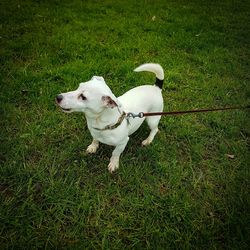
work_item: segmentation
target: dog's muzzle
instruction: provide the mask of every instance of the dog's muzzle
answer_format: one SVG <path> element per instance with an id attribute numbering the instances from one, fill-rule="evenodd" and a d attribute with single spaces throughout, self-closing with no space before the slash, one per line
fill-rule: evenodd
<path id="1" fill-rule="evenodd" d="M 56 102 L 60 107 L 63 111 L 68 112 L 72 111 L 70 110 L 72 109 L 67 109 L 60 106 L 60 104 L 63 99 L 63 95 L 60 94 L 56 96 Z"/>

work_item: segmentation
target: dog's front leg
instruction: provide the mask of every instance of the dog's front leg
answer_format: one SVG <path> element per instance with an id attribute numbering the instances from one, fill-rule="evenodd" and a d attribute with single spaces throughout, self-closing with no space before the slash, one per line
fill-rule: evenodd
<path id="1" fill-rule="evenodd" d="M 115 171 L 115 170 L 119 168 L 119 159 L 121 154 L 124 150 L 129 140 L 129 137 L 127 137 L 123 142 L 122 144 L 117 145 L 112 153 L 112 157 L 110 158 L 110 162 L 108 166 L 108 168 L 110 172 L 111 173 Z"/>
<path id="2" fill-rule="evenodd" d="M 99 146 L 99 141 L 94 139 L 93 139 L 92 143 L 88 146 L 86 152 L 91 154 L 96 153 L 97 150 Z"/>

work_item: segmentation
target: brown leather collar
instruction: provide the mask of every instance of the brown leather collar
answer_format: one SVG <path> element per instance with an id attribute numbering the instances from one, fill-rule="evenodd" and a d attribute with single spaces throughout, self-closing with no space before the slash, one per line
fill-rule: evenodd
<path id="1" fill-rule="evenodd" d="M 124 111 L 123 112 L 116 123 L 113 125 L 108 125 L 101 129 L 99 128 L 93 128 L 100 131 L 111 130 L 115 129 L 116 128 L 121 125 L 121 124 L 127 115 Z"/>

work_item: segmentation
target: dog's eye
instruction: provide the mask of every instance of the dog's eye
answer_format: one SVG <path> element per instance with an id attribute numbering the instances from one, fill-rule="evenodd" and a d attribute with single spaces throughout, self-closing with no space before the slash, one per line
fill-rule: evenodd
<path id="1" fill-rule="evenodd" d="M 86 100 L 87 98 L 82 94 L 81 94 L 77 97 L 82 100 Z"/>

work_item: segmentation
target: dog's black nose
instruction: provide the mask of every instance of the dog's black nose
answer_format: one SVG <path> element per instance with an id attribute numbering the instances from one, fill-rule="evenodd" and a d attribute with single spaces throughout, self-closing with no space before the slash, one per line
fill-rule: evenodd
<path id="1" fill-rule="evenodd" d="M 64 96 L 60 94 L 58 95 L 57 95 L 56 99 L 57 103 L 60 103 L 62 101 L 63 97 Z"/>

